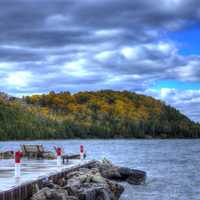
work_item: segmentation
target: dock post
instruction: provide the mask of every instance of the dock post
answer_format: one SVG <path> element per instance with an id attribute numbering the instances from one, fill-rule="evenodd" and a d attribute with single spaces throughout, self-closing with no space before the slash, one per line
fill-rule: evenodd
<path id="1" fill-rule="evenodd" d="M 21 174 L 21 159 L 22 153 L 20 151 L 16 151 L 18 152 L 15 152 L 15 178 L 20 178 Z"/>
<path id="2" fill-rule="evenodd" d="M 82 145 L 80 145 L 80 159 L 83 160 L 84 158 L 84 146 Z"/>
<path id="3" fill-rule="evenodd" d="M 62 151 L 60 147 L 58 147 L 57 149 L 56 147 L 57 161 L 57 166 L 60 167 L 62 166 L 62 161 L 61 157 Z"/>

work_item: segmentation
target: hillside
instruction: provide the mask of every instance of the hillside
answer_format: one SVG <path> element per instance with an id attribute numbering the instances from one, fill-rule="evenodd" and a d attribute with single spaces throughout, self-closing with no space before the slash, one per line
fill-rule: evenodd
<path id="1" fill-rule="evenodd" d="M 73 138 L 152 138 L 183 138 L 200 137 L 200 126 L 192 121 L 177 110 L 160 101 L 154 99 L 154 98 L 125 91 L 119 92 L 108 90 L 95 92 L 80 92 L 73 95 L 67 92 L 56 93 L 52 92 L 44 95 L 36 95 L 24 97 L 23 99 L 9 98 L 5 95 L 1 95 L 0 104 L 0 140 L 11 139 L 50 139 Z"/>
<path id="2" fill-rule="evenodd" d="M 52 120 L 42 114 L 41 109 L 40 109 L 25 105 L 21 100 L 13 98 L 8 98 L 8 96 L 3 95 L 5 96 L 0 96 L 0 140 L 6 140 L 29 139 L 34 139 L 45 138 L 43 139 L 52 138 L 55 134 L 59 134 L 55 131 L 59 131 L 59 126 L 57 122 Z"/>

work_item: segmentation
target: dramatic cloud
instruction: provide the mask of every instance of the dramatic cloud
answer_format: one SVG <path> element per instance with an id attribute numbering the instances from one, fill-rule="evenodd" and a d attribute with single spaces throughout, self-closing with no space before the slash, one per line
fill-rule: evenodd
<path id="1" fill-rule="evenodd" d="M 51 90 L 59 91 L 66 90 L 73 92 L 84 90 L 113 89 L 120 90 L 129 90 L 147 94 L 153 84 L 159 80 L 174 80 L 193 83 L 200 81 L 200 55 L 182 55 L 180 52 L 180 46 L 170 38 L 169 33 L 175 33 L 189 28 L 199 22 L 200 18 L 200 1 L 196 0 L 159 0 L 155 1 L 151 0 L 147 1 L 136 0 L 132 1 L 128 0 L 104 0 L 100 1 L 94 0 L 20 0 L 4 1 L 0 1 L 0 28 L 1 32 L 0 37 L 0 90 L 13 95 L 25 95 L 33 93 L 38 93 L 47 92 Z M 196 120 L 200 118 L 200 114 L 197 116 L 190 108 L 193 104 L 186 103 L 184 109 L 178 104 L 168 101 Z M 167 99 L 171 93 L 164 88 L 159 97 L 156 92 L 151 94 L 157 97 Z M 192 99 L 198 91 L 193 91 L 188 98 Z M 173 95 L 180 95 L 178 92 Z"/>

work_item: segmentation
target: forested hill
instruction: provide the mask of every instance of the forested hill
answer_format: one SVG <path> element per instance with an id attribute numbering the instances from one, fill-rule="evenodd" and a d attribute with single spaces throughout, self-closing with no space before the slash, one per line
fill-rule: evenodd
<path id="1" fill-rule="evenodd" d="M 107 90 L 95 92 L 80 92 L 73 95 L 67 92 L 56 93 L 52 92 L 48 94 L 28 96 L 21 99 L 13 98 L 6 95 L 0 95 L 0 140 L 13 139 L 51 139 L 74 138 L 153 138 L 183 138 L 200 137 L 200 125 L 191 121 L 191 120 L 174 108 L 168 106 L 163 102 L 154 99 L 154 98 L 125 91 L 121 92 Z"/>

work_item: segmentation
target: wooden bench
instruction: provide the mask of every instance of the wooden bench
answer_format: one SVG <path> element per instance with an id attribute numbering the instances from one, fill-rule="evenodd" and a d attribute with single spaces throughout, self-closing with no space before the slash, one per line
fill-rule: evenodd
<path id="1" fill-rule="evenodd" d="M 23 144 L 24 145 L 20 145 L 21 147 L 22 152 L 24 157 L 33 158 L 44 158 L 44 154 L 46 153 L 50 153 L 46 151 L 45 152 L 43 145 L 39 144 L 40 145 Z"/>

